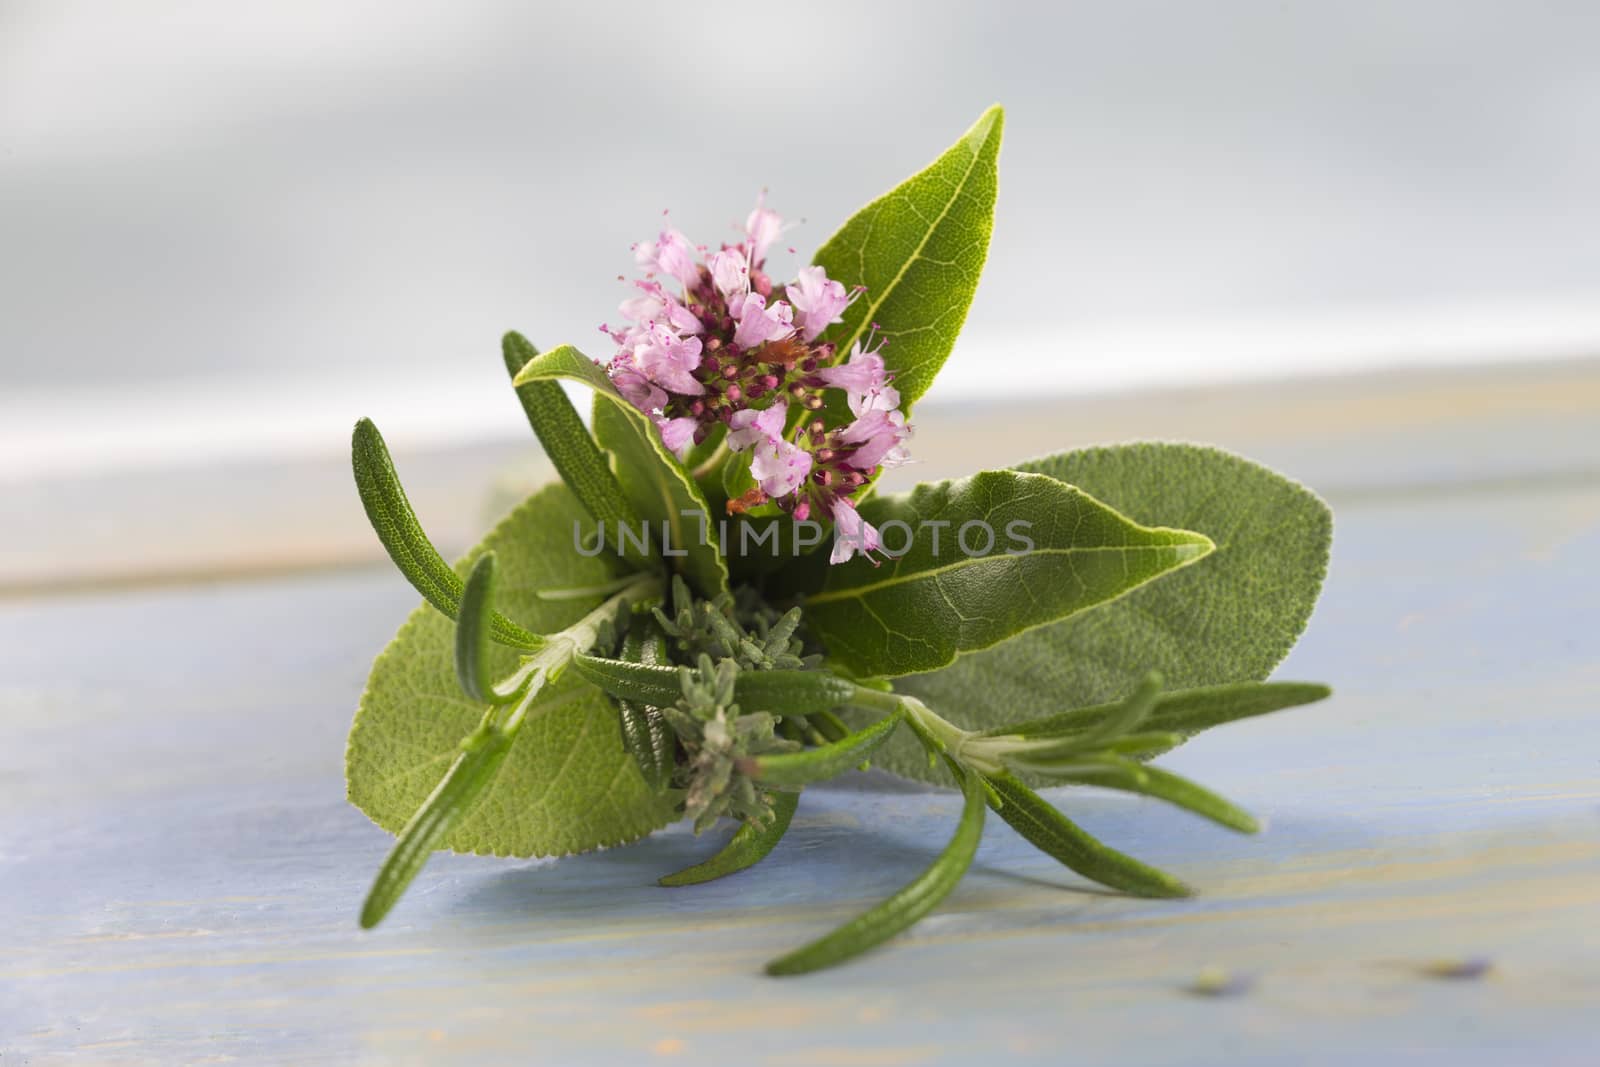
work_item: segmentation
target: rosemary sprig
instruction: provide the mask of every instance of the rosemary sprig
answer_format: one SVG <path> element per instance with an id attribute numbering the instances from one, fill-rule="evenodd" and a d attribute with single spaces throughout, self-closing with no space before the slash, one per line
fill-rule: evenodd
<path id="1" fill-rule="evenodd" d="M 369 418 L 357 421 L 352 438 L 352 465 L 358 491 L 369 521 L 392 561 L 422 597 L 449 618 L 456 618 L 463 587 L 462 579 L 445 562 L 425 534 L 407 498 L 381 434 Z M 541 647 L 541 638 L 496 612 L 492 617 L 490 632 L 495 641 L 526 651 Z"/>
<path id="2" fill-rule="evenodd" d="M 516 394 L 543 449 L 560 476 L 593 518 L 611 529 L 639 527 L 639 517 L 561 385 L 550 379 L 515 385 Z M 537 347 L 515 331 L 506 333 L 501 344 L 505 366 L 512 379 L 538 354 Z M 634 562 L 648 562 L 635 555 Z"/>
<path id="3" fill-rule="evenodd" d="M 360 923 L 363 928 L 374 927 L 387 915 L 445 837 L 466 818 L 493 780 L 510 749 L 512 737 L 494 723 L 485 721 L 466 741 L 443 777 L 397 837 L 396 842 L 383 863 L 361 908 Z"/>
<path id="4" fill-rule="evenodd" d="M 567 669 L 575 656 L 595 646 L 606 626 L 632 603 L 658 595 L 662 584 L 656 575 L 645 575 L 564 630 L 540 640 L 537 650 L 524 656 L 519 667 L 497 685 L 485 688 L 485 641 L 491 628 L 485 622 L 494 618 L 489 601 L 495 568 L 493 554 L 485 554 L 475 565 L 467 585 L 472 595 L 462 597 L 464 624 L 458 619 L 457 675 L 468 696 L 489 704 L 479 727 L 465 739 L 443 778 L 405 825 L 379 871 L 361 911 L 361 926 L 370 928 L 382 920 L 425 865 L 432 852 L 468 816 L 492 784 L 540 692 Z"/>
<path id="5" fill-rule="evenodd" d="M 850 734 L 836 741 L 794 753 L 760 757 L 752 760 L 748 772 L 752 778 L 763 785 L 779 788 L 793 788 L 829 779 L 860 765 L 889 738 L 904 716 L 904 710 L 898 710 L 858 732 Z"/>
<path id="6" fill-rule="evenodd" d="M 637 764 L 647 784 L 657 793 L 669 787 L 677 762 L 678 743 L 659 706 L 651 703 L 619 699 L 617 703 L 620 729 L 624 745 Z M 633 625 L 626 636 L 621 654 L 624 661 L 648 666 L 663 663 L 666 657 L 665 636 L 649 619 Z"/>
<path id="7" fill-rule="evenodd" d="M 982 834 L 986 795 L 978 776 L 951 759 L 946 763 L 964 792 L 963 811 L 954 836 L 931 865 L 914 880 L 886 900 L 822 938 L 766 964 L 766 973 L 777 976 L 798 975 L 836 965 L 863 953 L 907 929 L 931 911 L 955 888 L 970 866 Z"/>
<path id="8" fill-rule="evenodd" d="M 1139 896 L 1158 897 L 1179 897 L 1191 895 L 1192 890 L 1177 879 L 1103 844 L 1079 827 L 1010 773 L 1002 772 L 986 776 L 998 796 L 997 813 L 1033 845 L 1070 869 L 1095 882 Z"/>
<path id="9" fill-rule="evenodd" d="M 724 848 L 708 860 L 659 879 L 659 885 L 670 887 L 687 886 L 711 881 L 744 870 L 765 858 L 787 832 L 798 804 L 800 792 L 775 791 L 770 794 L 771 806 L 770 818 L 763 822 L 744 822 Z"/>

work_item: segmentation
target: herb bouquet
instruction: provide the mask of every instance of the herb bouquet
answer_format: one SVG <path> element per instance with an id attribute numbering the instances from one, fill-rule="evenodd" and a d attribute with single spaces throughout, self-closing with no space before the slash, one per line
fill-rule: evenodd
<path id="1" fill-rule="evenodd" d="M 804 973 L 844 961 L 907 928 L 941 902 L 971 863 L 988 809 L 1069 868 L 1116 890 L 1153 897 L 1186 895 L 1183 883 L 1093 839 L 1034 791 L 1033 785 L 1087 784 L 1153 796 L 1244 833 L 1257 823 L 1222 797 L 1147 762 L 1205 728 L 1326 697 L 1322 685 L 1263 681 L 1305 626 L 1323 578 L 1332 527 L 1328 509 L 1307 490 L 1231 454 L 1189 445 L 1140 444 L 1067 452 L 894 495 L 874 494 L 875 478 L 908 458 L 909 414 L 949 353 L 975 290 L 991 231 L 1003 113 L 993 108 L 936 161 L 850 218 L 786 284 L 766 274 L 767 255 L 785 227 L 760 201 L 736 244 L 696 247 L 670 226 L 633 250 L 643 273 L 609 336 L 616 354 L 601 364 L 567 345 L 542 353 L 513 333 L 503 351 L 518 397 L 562 481 L 535 492 L 453 569 L 434 551 L 409 506 L 377 428 L 362 420 L 353 437 L 354 474 L 370 521 L 394 562 L 425 599 L 376 662 L 348 741 L 349 798 L 397 839 L 362 909 L 362 925 L 379 923 L 435 849 L 526 857 L 561 855 L 628 843 L 684 817 L 700 832 L 727 816 L 740 825 L 721 852 L 660 882 L 681 887 L 733 874 L 762 860 L 785 834 L 803 788 L 867 764 L 962 791 L 965 806 L 949 844 L 914 882 L 834 932 L 769 964 L 770 974 Z M 562 380 L 594 390 L 588 427 L 571 405 Z"/>

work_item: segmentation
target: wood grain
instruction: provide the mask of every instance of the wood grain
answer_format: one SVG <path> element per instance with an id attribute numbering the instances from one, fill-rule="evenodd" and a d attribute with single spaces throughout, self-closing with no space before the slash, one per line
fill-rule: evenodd
<path id="1" fill-rule="evenodd" d="M 1528 399 L 1516 418 L 1392 408 L 1387 391 L 1348 394 L 1339 420 L 1264 428 L 1253 452 L 1339 495 L 1335 556 L 1324 601 L 1282 675 L 1331 681 L 1333 701 L 1217 731 L 1167 757 L 1166 764 L 1221 790 L 1270 822 L 1264 836 L 1242 838 L 1143 800 L 1085 790 L 1052 795 L 1092 831 L 1200 888 L 1193 901 L 1137 901 L 1090 889 L 1037 854 L 997 820 L 987 831 L 974 874 L 913 934 L 839 971 L 784 982 L 759 977 L 760 964 L 858 911 L 920 870 L 952 827 L 960 800 L 863 776 L 805 795 L 791 833 L 764 865 L 719 883 L 668 891 L 653 878 L 710 854 L 721 843 L 672 829 L 633 847 L 547 864 L 438 856 L 382 929 L 360 933 L 355 910 L 389 839 L 342 801 L 340 746 L 368 661 L 415 599 L 397 576 L 363 568 L 251 581 L 8 599 L 0 609 L 0 1064 L 221 1062 L 880 1065 L 1006 1063 L 1593 1063 L 1600 970 L 1600 677 L 1592 618 L 1600 581 L 1600 401 L 1553 390 Z M 1208 965 L 1245 979 L 1234 996 L 1200 997 L 1185 990 Z M 1482 977 L 1446 979 L 1428 973 L 1436 960 L 1488 960 Z M 1518 425 L 1534 436 L 1493 457 L 1493 434 Z M 998 447 L 974 424 L 972 457 Z"/>

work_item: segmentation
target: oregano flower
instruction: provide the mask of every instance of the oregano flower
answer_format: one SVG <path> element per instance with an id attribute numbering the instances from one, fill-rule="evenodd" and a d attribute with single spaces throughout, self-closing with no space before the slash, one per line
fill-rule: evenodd
<path id="1" fill-rule="evenodd" d="M 743 512 L 770 503 L 800 520 L 816 516 L 837 526 L 833 562 L 879 550 L 878 532 L 856 514 L 855 499 L 880 471 L 909 460 L 904 444 L 911 432 L 879 347 L 857 341 L 846 355 L 819 338 L 863 290 L 850 291 L 820 266 L 801 267 L 793 281 L 776 285 L 766 271 L 766 252 L 785 228 L 781 218 L 765 206 L 764 195 L 746 220 L 743 240 L 714 249 L 696 245 L 671 226 L 633 247 L 636 262 L 646 274 L 632 283 L 639 292 L 619 305 L 627 327 L 601 327 L 619 345 L 606 370 L 622 396 L 653 419 L 667 448 L 680 458 L 721 431 L 727 449 L 744 457 L 754 487 L 728 503 L 729 512 Z M 842 394 L 851 418 L 840 422 L 831 415 L 830 394 Z"/>
<path id="2" fill-rule="evenodd" d="M 769 974 L 802 974 L 858 956 L 920 920 L 953 889 L 974 859 L 988 809 L 1061 864 L 1113 890 L 1158 898 L 1189 895 L 1185 882 L 1097 841 L 1028 784 L 1090 785 L 1160 799 L 1240 833 L 1259 823 L 1219 795 L 1149 762 L 1202 729 L 1326 698 L 1321 684 L 1262 681 L 1303 629 L 1320 588 L 1331 528 L 1327 507 L 1302 487 L 1234 456 L 1190 446 L 1142 444 L 1065 453 L 868 500 L 864 490 L 884 468 L 906 461 L 906 406 L 922 394 L 953 345 L 989 241 L 1002 117 L 995 107 L 933 164 L 851 217 L 789 283 L 774 284 L 766 258 L 787 227 L 760 199 L 736 241 L 709 250 L 668 225 L 633 249 L 639 267 L 610 359 L 598 363 L 568 344 L 541 353 L 521 334 L 506 334 L 502 355 L 525 413 L 563 483 L 538 491 L 453 568 L 422 531 L 377 428 L 363 420 L 352 436 L 352 468 L 367 517 L 392 559 L 426 602 L 376 664 L 346 750 L 350 799 L 398 837 L 360 912 L 363 926 L 379 923 L 437 848 L 545 856 L 626 843 L 685 816 L 701 831 L 725 816 L 741 823 L 718 855 L 660 880 L 683 887 L 740 872 L 770 854 L 790 825 L 802 790 L 871 762 L 887 771 L 961 789 L 961 812 L 948 843 L 914 881 L 829 934 L 766 965 Z M 625 526 L 706 516 L 714 504 L 834 524 L 834 564 L 880 550 L 880 532 L 913 517 L 947 533 L 898 552 L 893 569 L 817 568 L 798 535 L 790 558 L 760 559 L 715 537 L 649 539 L 614 559 L 561 550 L 565 529 L 588 519 Z M 558 383 L 581 381 L 602 400 L 591 432 Z M 1084 651 L 1077 615 L 1095 611 L 1092 672 L 1058 670 Z M 970 547 L 966 531 L 1000 528 L 1013 543 Z M 876 318 L 900 339 L 886 360 Z M 552 762 L 562 767 L 562 789 L 549 789 Z M 547 817 L 522 817 L 533 798 Z M 1225 554 L 1205 531 L 1227 533 Z"/>

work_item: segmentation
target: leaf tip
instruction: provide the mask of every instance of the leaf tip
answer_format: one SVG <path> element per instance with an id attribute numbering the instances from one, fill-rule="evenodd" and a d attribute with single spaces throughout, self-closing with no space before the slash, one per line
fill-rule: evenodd
<path id="1" fill-rule="evenodd" d="M 589 357 L 572 345 L 568 344 L 561 344 L 542 353 L 534 352 L 537 357 L 537 366 L 534 359 L 530 357 L 513 378 L 512 384 L 519 387 L 533 382 L 563 376 L 559 373 L 552 373 L 551 367 L 569 359 L 581 360 L 587 363 L 592 362 Z M 529 349 L 534 349 L 530 342 Z"/>
<path id="2" fill-rule="evenodd" d="M 1188 539 L 1176 546 L 1179 559 L 1185 562 L 1191 562 L 1204 558 L 1216 551 L 1217 545 L 1211 538 L 1202 533 L 1191 531 L 1185 531 L 1188 535 Z"/>
<path id="3" fill-rule="evenodd" d="M 991 137 L 998 137 L 1003 133 L 1005 113 L 1002 105 L 996 103 L 987 108 L 967 132 L 963 139 L 980 151 L 982 147 Z"/>
<path id="4" fill-rule="evenodd" d="M 359 918 L 360 929 L 369 930 L 377 926 L 387 914 L 389 907 L 387 902 L 378 898 L 375 892 L 369 895 L 363 904 Z"/>
<path id="5" fill-rule="evenodd" d="M 763 968 L 765 974 L 774 977 L 786 977 L 804 974 L 814 969 L 795 961 L 793 953 L 770 961 Z"/>
<path id="6" fill-rule="evenodd" d="M 526 337 L 513 329 L 502 336 L 502 354 L 508 373 L 514 379 L 524 366 L 538 355 L 538 350 Z"/>

